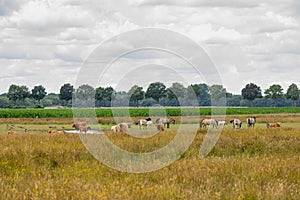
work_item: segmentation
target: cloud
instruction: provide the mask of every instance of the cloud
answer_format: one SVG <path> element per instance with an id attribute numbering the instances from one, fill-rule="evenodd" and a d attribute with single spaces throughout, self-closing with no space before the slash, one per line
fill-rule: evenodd
<path id="1" fill-rule="evenodd" d="M 177 32 L 194 41 L 204 48 L 216 65 L 229 91 L 240 93 L 241 87 L 249 81 L 255 81 L 263 87 L 267 87 L 268 83 L 279 82 L 286 85 L 293 81 L 298 82 L 300 51 L 300 8 L 300 2 L 293 0 L 242 1 L 238 0 L 221 1 L 213 0 L 189 0 L 185 1 L 173 0 L 160 1 L 156 0 L 127 0 L 121 1 L 111 0 L 0 0 L 0 65 L 3 72 L 0 72 L 1 82 L 0 91 L 5 91 L 10 83 L 28 84 L 30 86 L 40 82 L 53 91 L 58 91 L 60 83 L 71 81 L 75 82 L 76 73 L 79 69 L 80 65 L 96 47 L 104 41 L 122 33 L 139 28 L 150 27 L 164 28 Z M 111 44 L 107 51 L 103 53 L 104 58 L 115 57 L 118 50 L 127 51 L 141 44 L 146 46 L 151 44 L 146 38 L 142 43 L 139 37 L 145 36 L 141 34 L 136 36 L 136 43 L 123 41 Z M 135 60 L 137 65 L 141 65 L 147 60 L 153 59 L 154 64 L 172 64 L 177 61 L 170 59 L 164 59 L 154 54 L 142 54 L 130 55 L 127 59 Z M 193 76 L 187 68 L 185 74 L 193 84 L 204 80 Z M 166 73 L 159 73 L 159 68 L 155 67 L 158 80 L 164 80 Z M 166 38 L 159 36 L 152 44 L 158 44 Z M 172 46 L 182 46 L 183 40 L 177 40 Z M 194 55 L 192 50 L 185 53 L 191 57 Z M 139 75 L 138 79 L 142 82 L 143 76 Z M 180 70 L 184 71 L 185 67 L 181 66 Z M 166 72 L 163 68 L 161 72 Z"/>
<path id="2" fill-rule="evenodd" d="M 217 0 L 188 0 L 184 1 L 176 0 L 167 0 L 163 1 L 155 0 L 130 0 L 129 3 L 130 5 L 141 6 L 156 6 L 160 5 L 173 6 L 178 6 L 199 7 L 234 7 L 238 8 L 245 7 L 249 8 L 259 6 L 259 1 L 256 0 L 252 1 L 229 0 L 225 1 Z"/>

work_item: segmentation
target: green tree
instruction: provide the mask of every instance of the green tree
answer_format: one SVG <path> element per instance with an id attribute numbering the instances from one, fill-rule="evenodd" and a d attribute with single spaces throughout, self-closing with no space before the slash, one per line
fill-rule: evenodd
<path id="1" fill-rule="evenodd" d="M 294 107 L 296 106 L 296 102 L 299 98 L 300 96 L 300 92 L 296 84 L 295 85 L 294 83 L 290 85 L 287 91 L 286 96 L 287 99 L 291 99 L 293 101 L 293 105 Z"/>
<path id="2" fill-rule="evenodd" d="M 96 88 L 95 94 L 96 104 L 98 106 L 104 106 L 104 101 L 103 103 L 104 99 L 104 92 L 105 88 L 101 87 L 97 87 L 99 88 Z"/>
<path id="3" fill-rule="evenodd" d="M 111 102 L 114 97 L 116 93 L 116 91 L 110 86 L 108 87 L 106 87 L 103 92 L 104 99 L 108 101 L 109 102 Z"/>
<path id="4" fill-rule="evenodd" d="M 160 101 L 160 98 L 165 97 L 166 97 L 167 94 L 166 87 L 163 83 L 157 82 L 153 83 L 151 83 L 148 88 L 145 95 L 146 98 L 153 98 L 159 105 Z"/>
<path id="5" fill-rule="evenodd" d="M 59 99 L 66 102 L 66 105 L 68 105 L 69 101 L 72 100 L 74 89 L 74 88 L 71 84 L 67 83 L 68 84 L 65 84 L 60 88 Z"/>
<path id="6" fill-rule="evenodd" d="M 29 97 L 30 95 L 29 89 L 25 86 L 19 86 L 12 84 L 14 85 L 11 85 L 7 94 L 7 96 L 9 99 L 9 100 L 13 101 L 16 106 L 17 101 L 19 100 L 24 106 L 25 102 L 25 99 Z"/>
<path id="7" fill-rule="evenodd" d="M 214 102 L 213 105 L 226 106 L 226 96 L 227 92 L 225 88 L 221 85 L 213 85 L 208 89 L 210 90 L 211 98 L 212 102 Z"/>
<path id="8" fill-rule="evenodd" d="M 187 96 L 186 94 L 187 101 L 187 105 L 192 106 L 198 106 L 200 105 L 199 98 L 200 100 L 201 90 L 198 84 L 195 85 L 189 85 L 186 90 Z"/>
<path id="9" fill-rule="evenodd" d="M 247 100 L 248 100 L 251 107 L 253 104 L 254 99 L 258 98 L 262 98 L 262 93 L 260 87 L 253 83 L 250 83 L 246 85 L 245 88 L 242 89 L 242 97 Z"/>
<path id="10" fill-rule="evenodd" d="M 143 91 L 143 87 L 140 87 L 136 85 L 135 85 L 129 90 L 128 95 L 128 96 L 131 102 L 134 102 L 135 106 L 138 107 L 139 107 L 139 101 L 143 100 L 145 97 L 145 92 Z"/>
<path id="11" fill-rule="evenodd" d="M 173 83 L 171 87 L 166 90 L 167 95 L 169 99 L 175 99 L 176 103 L 176 106 L 179 106 L 180 104 L 180 102 L 185 95 L 186 93 L 186 89 L 182 84 L 178 83 Z"/>
<path id="12" fill-rule="evenodd" d="M 277 105 L 277 101 L 278 99 L 283 97 L 284 96 L 283 91 L 283 90 L 282 86 L 277 84 L 275 84 L 271 85 L 268 89 L 266 89 L 264 93 L 266 98 L 269 98 L 273 100 L 273 104 L 275 108 Z"/>
<path id="13" fill-rule="evenodd" d="M 9 100 L 14 102 L 15 104 L 16 102 L 20 97 L 19 90 L 20 92 L 20 87 L 16 85 L 12 84 L 13 85 L 10 85 L 7 95 L 7 96 Z"/>
<path id="14" fill-rule="evenodd" d="M 91 86 L 87 84 L 84 84 L 80 86 L 76 89 L 74 96 L 75 97 L 74 99 L 73 106 L 86 107 L 94 107 L 95 105 L 95 89 Z"/>
<path id="15" fill-rule="evenodd" d="M 95 97 L 95 91 L 93 87 L 87 84 L 82 84 L 84 85 L 79 86 L 77 90 L 76 91 L 76 98 L 77 98 L 81 100 L 85 100 L 92 99 Z"/>
<path id="16" fill-rule="evenodd" d="M 41 100 L 45 97 L 47 93 L 45 88 L 41 85 L 37 86 L 36 86 L 32 89 L 31 93 L 31 97 L 36 100 L 40 103 Z"/>

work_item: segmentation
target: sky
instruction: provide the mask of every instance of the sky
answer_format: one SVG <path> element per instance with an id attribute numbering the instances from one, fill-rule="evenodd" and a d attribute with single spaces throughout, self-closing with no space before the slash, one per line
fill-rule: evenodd
<path id="1" fill-rule="evenodd" d="M 231 93 L 240 94 L 243 87 L 250 82 L 257 84 L 263 91 L 273 84 L 280 84 L 286 90 L 290 84 L 295 83 L 300 87 L 300 0 L 269 0 L 261 1 L 229 0 L 225 1 L 209 0 L 166 0 L 162 1 L 154 0 L 12 0 L 0 0 L 0 93 L 7 92 L 10 84 L 25 85 L 31 89 L 36 85 L 43 85 L 48 93 L 53 92 L 58 93 L 61 86 L 67 82 L 77 86 L 86 81 L 97 86 L 112 86 L 118 90 L 127 90 L 134 84 L 142 85 L 145 90 L 148 83 L 156 81 L 164 82 L 168 87 L 173 82 L 180 82 L 185 85 L 204 82 L 210 84 L 221 84 Z"/>

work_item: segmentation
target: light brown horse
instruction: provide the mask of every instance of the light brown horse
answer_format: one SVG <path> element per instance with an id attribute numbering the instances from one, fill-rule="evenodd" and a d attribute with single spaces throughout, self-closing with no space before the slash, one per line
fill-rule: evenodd
<path id="1" fill-rule="evenodd" d="M 164 126 L 164 128 L 166 124 L 168 129 L 169 127 L 170 129 L 170 124 L 175 124 L 175 119 L 171 118 L 159 118 L 156 120 L 156 124 L 158 124 L 162 123 Z"/>
<path id="2" fill-rule="evenodd" d="M 218 125 L 218 121 L 214 119 L 202 119 L 200 123 L 200 129 L 205 127 L 206 128 L 208 126 L 212 126 L 212 128 L 216 128 L 217 130 Z"/>

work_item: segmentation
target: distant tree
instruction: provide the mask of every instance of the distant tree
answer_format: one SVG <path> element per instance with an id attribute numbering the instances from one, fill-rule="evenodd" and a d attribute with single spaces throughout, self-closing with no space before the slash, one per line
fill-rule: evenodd
<path id="1" fill-rule="evenodd" d="M 116 91 L 110 86 L 108 87 L 106 87 L 103 92 L 104 99 L 110 103 L 108 104 L 110 104 L 116 93 Z"/>
<path id="2" fill-rule="evenodd" d="M 201 91 L 199 85 L 189 85 L 186 90 L 187 95 L 186 96 L 187 100 L 187 104 L 190 106 L 199 106 L 199 101 L 201 93 Z"/>
<path id="3" fill-rule="evenodd" d="M 228 98 L 228 94 L 227 96 L 227 106 L 241 106 L 241 100 L 244 98 L 240 95 L 232 95 L 232 96 Z"/>
<path id="4" fill-rule="evenodd" d="M 167 95 L 169 99 L 175 99 L 176 103 L 176 106 L 179 106 L 180 104 L 180 100 L 182 100 L 186 93 L 186 89 L 182 84 L 178 83 L 173 83 L 171 87 L 166 90 Z"/>
<path id="5" fill-rule="evenodd" d="M 72 100 L 74 89 L 74 88 L 71 84 L 67 83 L 68 84 L 65 84 L 60 88 L 59 99 L 66 102 L 66 105 L 68 105 L 69 101 Z"/>
<path id="6" fill-rule="evenodd" d="M 138 107 L 139 107 L 139 101 L 143 100 L 145 97 L 145 92 L 143 91 L 143 87 L 140 87 L 136 85 L 135 85 L 129 90 L 128 95 L 128 96 L 130 100 L 130 102 L 134 102 L 135 106 Z"/>
<path id="7" fill-rule="evenodd" d="M 29 89 L 25 86 L 19 86 L 12 84 L 14 85 L 11 85 L 7 94 L 8 99 L 14 102 L 15 105 L 18 100 L 22 102 L 23 106 L 25 103 L 25 99 L 29 97 L 30 95 Z"/>
<path id="8" fill-rule="evenodd" d="M 87 84 L 82 84 L 84 85 L 79 86 L 77 90 L 76 91 L 76 98 L 84 100 L 85 98 L 85 100 L 89 99 L 93 99 L 95 96 L 95 91 L 93 87 Z"/>
<path id="9" fill-rule="evenodd" d="M 246 85 L 245 88 L 242 89 L 242 97 L 247 100 L 248 100 L 251 107 L 253 104 L 254 99 L 258 98 L 262 98 L 262 93 L 260 87 L 253 83 L 250 83 Z"/>
<path id="10" fill-rule="evenodd" d="M 298 100 L 300 96 L 300 92 L 296 84 L 295 85 L 294 83 L 290 85 L 287 91 L 286 96 L 287 99 L 291 99 L 293 103 L 294 108 L 296 105 L 296 101 Z"/>
<path id="11" fill-rule="evenodd" d="M 160 101 L 159 103 L 160 98 L 165 97 L 166 97 L 167 91 L 166 92 L 166 87 L 163 83 L 157 82 L 153 83 L 151 83 L 148 88 L 145 95 L 146 98 L 153 98 L 159 105 Z"/>
<path id="12" fill-rule="evenodd" d="M 20 100 L 20 92 L 19 94 L 20 90 L 20 87 L 16 85 L 12 84 L 13 85 L 10 85 L 7 95 L 8 99 L 14 102 L 15 103 L 19 98 Z"/>
<path id="13" fill-rule="evenodd" d="M 224 106 L 226 105 L 226 96 L 227 92 L 225 88 L 221 85 L 212 85 L 209 89 L 210 91 L 212 103 L 213 101 L 215 105 Z"/>
<path id="14" fill-rule="evenodd" d="M 40 103 L 41 100 L 46 96 L 47 92 L 46 92 L 44 87 L 41 85 L 37 86 L 36 86 L 32 89 L 31 93 L 31 97 L 36 100 Z"/>
<path id="15" fill-rule="evenodd" d="M 284 96 L 283 92 L 283 88 L 280 86 L 282 85 L 274 84 L 269 87 L 269 88 L 265 90 L 264 94 L 267 95 L 264 97 L 269 98 L 273 100 L 273 104 L 275 108 L 277 105 L 277 101 L 278 99 L 283 97 Z"/>
<path id="16" fill-rule="evenodd" d="M 46 98 L 43 98 L 41 102 L 42 102 L 43 106 L 59 106 L 60 104 L 59 94 L 51 93 L 48 94 L 44 97 Z"/>
<path id="17" fill-rule="evenodd" d="M 199 95 L 200 99 L 199 99 L 200 101 L 200 105 L 205 106 L 210 106 L 211 104 L 211 97 L 209 89 L 209 86 L 207 84 L 201 83 L 203 84 L 199 84 L 200 88 L 200 97 Z"/>
<path id="18" fill-rule="evenodd" d="M 128 100 L 128 96 L 127 92 L 123 91 L 118 91 L 120 92 L 116 92 L 114 95 L 113 99 L 112 106 L 117 107 L 119 107 L 123 106 L 122 107 L 130 105 L 129 104 Z"/>
<path id="19" fill-rule="evenodd" d="M 104 92 L 105 88 L 101 87 L 97 87 L 99 88 L 96 88 L 95 93 L 96 105 L 98 106 L 102 106 L 106 105 L 104 103 Z"/>
<path id="20" fill-rule="evenodd" d="M 80 86 L 76 89 L 74 96 L 75 98 L 74 97 L 75 102 L 73 102 L 73 105 L 81 107 L 91 107 L 95 106 L 95 89 L 91 86 L 87 84 L 84 84 Z"/>
<path id="21" fill-rule="evenodd" d="M 2 96 L 1 94 L 0 99 L 0 108 L 9 108 L 11 106 L 10 103 L 9 98 L 8 100 L 7 96 Z"/>

